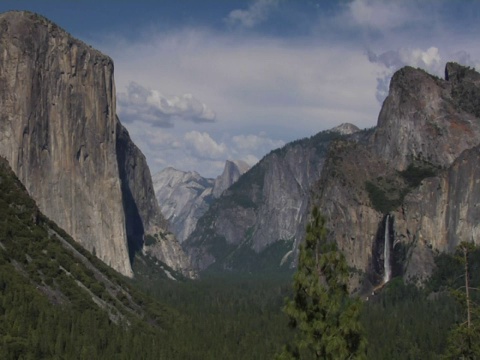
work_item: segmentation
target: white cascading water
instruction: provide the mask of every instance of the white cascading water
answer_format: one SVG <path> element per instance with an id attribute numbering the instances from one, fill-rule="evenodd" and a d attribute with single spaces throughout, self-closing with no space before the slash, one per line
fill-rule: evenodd
<path id="1" fill-rule="evenodd" d="M 389 215 L 386 216 L 385 224 L 384 245 L 384 276 L 383 281 L 384 279 L 384 284 L 390 281 L 391 275 L 390 254 L 390 244 L 389 223 Z"/>

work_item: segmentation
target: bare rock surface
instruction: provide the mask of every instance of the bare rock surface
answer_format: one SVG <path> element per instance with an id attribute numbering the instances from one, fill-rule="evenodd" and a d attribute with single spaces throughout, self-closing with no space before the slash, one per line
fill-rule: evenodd
<path id="1" fill-rule="evenodd" d="M 233 161 L 227 160 L 225 164 L 224 171 L 215 179 L 204 178 L 194 171 L 186 172 L 169 167 L 156 174 L 153 178 L 155 191 L 162 213 L 171 225 L 171 229 L 180 242 L 184 242 L 194 230 L 198 220 L 207 210 L 214 199 L 220 197 L 225 190 L 238 180 L 240 176 L 246 172 L 250 167 L 247 163 L 239 160 Z"/>
<path id="2" fill-rule="evenodd" d="M 28 12 L 9 12 L 0 15 L 0 154 L 7 159 L 13 170 L 44 213 L 70 234 L 74 239 L 109 265 L 126 276 L 133 276 L 129 257 L 139 234 L 132 224 L 140 218 L 144 231 L 155 231 L 166 226 L 154 198 L 149 171 L 143 156 L 125 133 L 116 116 L 116 102 L 112 59 L 73 37 L 53 23 L 38 15 Z M 172 260 L 177 266 L 186 266 L 179 260 Z M 136 236 L 129 243 L 131 233 Z M 136 211 L 137 219 L 130 217 Z M 127 187 L 131 194 L 124 193 Z"/>

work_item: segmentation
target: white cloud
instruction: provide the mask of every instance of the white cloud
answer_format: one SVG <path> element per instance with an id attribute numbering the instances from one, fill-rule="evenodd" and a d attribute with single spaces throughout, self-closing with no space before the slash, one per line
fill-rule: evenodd
<path id="1" fill-rule="evenodd" d="M 347 9 L 345 13 L 346 18 L 344 21 L 363 27 L 369 28 L 375 30 L 383 31 L 398 28 L 416 19 L 415 13 L 411 12 L 409 7 L 400 1 L 392 2 L 373 0 L 354 0 L 347 5 Z"/>
<path id="2" fill-rule="evenodd" d="M 184 137 L 186 142 L 186 146 L 192 155 L 201 159 L 216 160 L 224 159 L 227 154 L 227 146 L 223 143 L 218 143 L 210 137 L 210 135 L 205 132 L 191 131 L 186 133 Z"/>
<path id="3" fill-rule="evenodd" d="M 229 36 L 203 29 L 195 31 L 191 30 L 168 33 L 153 33 L 142 42 L 111 41 L 100 47 L 115 60 L 115 76 L 118 93 L 119 115 L 146 156 L 153 173 L 168 165 L 184 170 L 196 170 L 203 175 L 216 176 L 220 159 L 240 159 L 252 164 L 271 150 L 291 141 L 317 133 L 345 122 L 352 122 L 363 128 L 374 125 L 380 106 L 375 98 L 375 71 L 378 66 L 369 62 L 361 48 L 339 47 L 330 44 L 298 43 L 263 37 L 251 38 Z M 212 119 L 202 107 L 185 107 L 162 94 L 181 94 L 193 93 L 203 103 L 215 106 L 215 123 L 192 121 L 192 113 L 199 118 L 203 114 L 203 120 Z M 190 121 L 177 121 L 172 112 L 179 117 L 188 115 Z M 164 97 L 171 101 L 169 107 L 163 104 Z"/>
<path id="4" fill-rule="evenodd" d="M 446 2 L 354 0 L 335 8 L 335 12 L 320 14 L 311 32 L 300 37 L 274 37 L 255 33 L 255 26 L 272 19 L 277 1 L 255 1 L 243 10 L 238 9 L 231 12 L 226 20 L 234 29 L 250 27 L 251 32 L 233 31 L 227 26 L 223 32 L 207 28 L 179 28 L 167 32 L 146 28 L 142 38 L 120 39 L 109 38 L 97 46 L 114 59 L 120 117 L 144 152 L 154 173 L 167 164 L 183 170 L 196 170 L 203 175 L 216 176 L 222 169 L 224 159 L 242 159 L 252 164 L 273 148 L 290 141 L 348 122 L 354 123 L 361 128 L 375 125 L 382 101 L 386 94 L 391 76 L 400 66 L 411 65 L 441 75 L 446 61 L 454 60 L 476 67 L 480 58 L 474 26 L 469 32 L 455 31 L 449 22 L 441 22 L 437 10 Z M 140 85 L 132 90 L 132 81 Z"/>
<path id="5" fill-rule="evenodd" d="M 232 141 L 238 151 L 255 152 L 261 151 L 266 152 L 272 149 L 278 148 L 286 144 L 281 140 L 274 140 L 267 137 L 266 138 L 266 134 L 254 135 L 255 134 L 241 135 L 233 136 Z"/>
<path id="6" fill-rule="evenodd" d="M 390 50 L 378 55 L 369 50 L 367 54 L 369 60 L 373 63 L 380 64 L 382 68 L 377 77 L 377 98 L 381 103 L 388 94 L 389 83 L 393 73 L 402 67 L 406 66 L 410 66 L 423 69 L 430 73 L 440 76 L 442 75 L 445 64 L 441 56 L 438 48 L 432 46 L 425 50 L 417 48 L 401 48 L 397 50 Z"/>
<path id="7" fill-rule="evenodd" d="M 172 127 L 175 120 L 179 119 L 186 120 L 198 123 L 215 121 L 215 113 L 204 104 L 195 98 L 190 94 L 185 94 L 178 96 L 166 96 L 156 90 L 149 90 L 135 82 L 130 82 L 125 91 L 118 94 L 118 112 L 125 122 L 143 121 L 159 127 Z"/>
<path id="8" fill-rule="evenodd" d="M 272 9 L 274 9 L 278 4 L 279 0 L 257 0 L 250 4 L 247 10 L 242 10 L 238 9 L 231 11 L 225 20 L 229 24 L 235 26 L 240 26 L 246 28 L 252 28 L 261 23 L 267 19 Z"/>

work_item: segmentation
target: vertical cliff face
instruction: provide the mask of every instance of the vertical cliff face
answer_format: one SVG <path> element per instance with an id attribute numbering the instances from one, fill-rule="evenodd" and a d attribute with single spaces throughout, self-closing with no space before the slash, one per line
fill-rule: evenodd
<path id="1" fill-rule="evenodd" d="M 279 269 L 283 257 L 283 264 L 290 264 L 294 257 L 286 258 L 285 254 L 292 254 L 291 250 L 303 236 L 306 216 L 308 212 L 312 186 L 316 183 L 320 176 L 330 142 L 342 136 L 336 131 L 324 131 L 310 138 L 287 144 L 284 148 L 273 151 L 243 175 L 238 181 L 225 191 L 219 199 L 213 203 L 209 209 L 199 221 L 195 230 L 183 245 L 197 268 L 202 270 L 214 265 L 220 269 L 227 269 L 247 271 L 259 270 L 264 265 Z M 351 131 L 359 131 L 355 126 Z M 263 265 L 257 265 L 263 261 Z"/>
<path id="2" fill-rule="evenodd" d="M 403 204 L 394 214 L 396 218 L 396 237 L 412 246 L 406 273 L 407 278 L 423 278 L 429 274 L 435 252 L 452 252 L 461 241 L 468 241 L 480 246 L 480 225 L 477 221 L 480 217 L 480 169 L 478 165 L 480 158 L 480 146 L 463 152 L 450 167 L 435 177 L 425 179 L 418 188 L 407 196 Z"/>
<path id="3" fill-rule="evenodd" d="M 116 118 L 115 89 L 113 75 L 113 63 L 111 59 L 74 38 L 43 17 L 27 12 L 11 12 L 0 15 L 0 154 L 8 160 L 12 168 L 37 203 L 41 211 L 63 228 L 77 241 L 109 265 L 126 276 L 133 276 L 128 253 L 141 248 L 143 234 L 164 229 L 166 224 L 159 211 L 145 159 Z M 172 267 L 178 268 L 186 264 L 175 256 L 160 256 Z M 175 251 L 182 254 L 173 238 Z"/>
<path id="4" fill-rule="evenodd" d="M 115 109 L 115 92 L 112 61 L 101 53 L 72 38 L 58 27 L 37 15 L 23 12 L 0 14 L 0 154 L 6 157 L 14 171 L 46 215 L 53 219 L 83 245 L 112 267 L 128 276 L 132 276 L 125 233 L 125 221 L 121 201 L 121 193 L 115 147 L 116 128 Z"/>
<path id="5" fill-rule="evenodd" d="M 478 80 L 479 74 L 472 70 L 466 72 L 466 68 L 449 62 L 446 67 L 446 79 L 443 80 L 430 75 L 422 70 L 406 67 L 400 70 L 392 77 L 389 94 L 384 103 L 378 119 L 378 125 L 372 140 L 374 151 L 392 164 L 397 170 L 404 170 L 415 159 L 422 159 L 431 163 L 444 167 L 452 163 L 459 154 L 464 150 L 475 146 L 478 142 L 480 131 L 477 115 L 474 108 L 466 98 L 467 92 L 473 99 L 478 99 Z M 477 93 L 470 93 L 473 89 Z"/>
<path id="6" fill-rule="evenodd" d="M 364 142 L 337 142 L 331 147 L 321 178 L 316 187 L 314 202 L 327 218 L 331 238 L 337 242 L 351 264 L 362 274 L 356 280 L 363 278 L 373 286 L 378 285 L 384 277 L 378 271 L 379 242 L 384 242 L 383 224 L 386 214 L 390 214 L 391 226 L 394 231 L 393 250 L 394 260 L 402 265 L 400 269 L 394 269 L 394 275 L 404 274 L 409 278 L 425 279 L 433 268 L 433 251 L 452 251 L 460 240 L 479 241 L 474 217 L 478 216 L 477 206 L 479 193 L 477 184 L 480 180 L 475 164 L 478 160 L 478 151 L 476 147 L 480 142 L 480 113 L 477 94 L 480 88 L 479 74 L 468 68 L 449 63 L 446 67 L 446 80 L 441 80 L 417 69 L 405 68 L 396 73 L 392 79 L 390 93 L 382 107 L 377 126 L 368 140 Z M 359 282 L 351 281 L 354 287 L 360 286 Z"/>
<path id="7" fill-rule="evenodd" d="M 117 134 L 116 147 L 123 199 L 123 205 L 126 218 L 126 230 L 131 260 L 136 252 L 142 250 L 187 276 L 193 276 L 193 272 L 189 268 L 189 261 L 174 236 L 167 231 L 168 225 L 160 210 L 155 194 L 151 174 L 144 155 L 131 140 L 127 130 L 117 120 Z M 145 236 L 157 237 L 159 241 L 151 244 L 145 244 Z"/>
<path id="8" fill-rule="evenodd" d="M 225 190 L 227 189 L 239 179 L 239 177 L 249 170 L 250 166 L 243 161 L 239 160 L 233 161 L 227 160 L 225 164 L 224 171 L 215 180 L 213 188 L 213 196 L 216 198 L 220 197 Z"/>

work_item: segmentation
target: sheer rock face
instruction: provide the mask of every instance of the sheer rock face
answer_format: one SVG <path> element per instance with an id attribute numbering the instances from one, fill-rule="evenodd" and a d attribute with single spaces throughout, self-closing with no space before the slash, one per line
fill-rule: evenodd
<path id="1" fill-rule="evenodd" d="M 284 249 L 278 260 L 277 266 L 280 266 L 281 259 L 295 247 L 303 236 L 306 216 L 308 212 L 312 186 L 317 182 L 320 176 L 330 141 L 341 136 L 337 131 L 325 131 L 307 139 L 296 141 L 270 153 L 242 176 L 217 199 L 199 221 L 195 230 L 183 244 L 195 267 L 202 270 L 214 265 L 223 269 L 250 271 L 245 264 L 255 262 L 254 257 L 260 255 L 270 247 L 282 242 L 290 243 L 290 248 Z"/>
<path id="2" fill-rule="evenodd" d="M 373 286 L 378 285 L 382 277 L 372 269 L 380 254 L 375 250 L 384 239 L 383 221 L 387 212 L 392 216 L 394 232 L 394 252 L 401 263 L 396 275 L 404 275 L 411 279 L 422 279 L 428 276 L 433 268 L 433 251 L 452 251 L 460 240 L 471 240 L 479 244 L 477 218 L 480 189 L 477 185 L 480 179 L 476 164 L 478 160 L 478 145 L 480 141 L 480 108 L 476 104 L 478 97 L 474 96 L 467 102 L 464 93 L 477 95 L 480 88 L 479 74 L 456 64 L 446 64 L 447 80 L 437 79 L 418 69 L 405 68 L 396 73 L 392 79 L 390 91 L 379 116 L 378 125 L 366 142 L 339 142 L 332 145 L 321 179 L 316 186 L 314 202 L 326 217 L 331 239 L 336 241 L 344 252 L 350 264 L 365 274 Z M 411 165 L 427 164 L 437 169 L 437 176 L 427 178 L 412 187 L 399 172 Z M 367 188 L 368 181 L 385 190 L 386 198 L 399 199 L 388 211 L 381 211 L 374 204 Z M 408 193 L 403 199 L 399 194 L 404 190 Z M 353 288 L 361 285 L 353 280 Z"/>
<path id="3" fill-rule="evenodd" d="M 198 220 L 207 210 L 209 205 L 213 199 L 212 192 L 214 180 L 204 178 L 195 172 L 185 172 L 169 167 L 156 174 L 153 178 L 155 193 L 163 215 L 170 222 L 172 231 L 182 243 L 194 229 Z"/>
<path id="4" fill-rule="evenodd" d="M 374 151 L 392 164 L 398 170 L 404 170 L 415 159 L 422 159 L 443 167 L 449 166 L 462 151 L 477 145 L 480 132 L 479 122 L 475 110 L 475 105 L 465 99 L 464 89 L 474 90 L 474 100 L 480 96 L 478 84 L 480 75 L 474 71 L 450 62 L 446 67 L 446 78 L 451 80 L 441 80 L 421 70 L 406 67 L 398 71 L 391 80 L 390 91 L 384 103 L 380 113 L 376 130 L 372 139 Z"/>
<path id="5" fill-rule="evenodd" d="M 163 170 L 153 177 L 155 191 L 162 213 L 171 225 L 171 230 L 182 243 L 194 230 L 198 220 L 207 210 L 214 199 L 220 197 L 223 192 L 239 179 L 239 177 L 249 169 L 249 165 L 242 161 L 233 161 L 227 160 L 222 174 L 218 176 L 215 180 L 201 177 L 197 172 L 184 172 L 170 167 Z"/>
<path id="6" fill-rule="evenodd" d="M 456 246 L 462 241 L 468 241 L 480 246 L 480 225 L 478 221 L 480 217 L 480 170 L 478 166 L 480 159 L 480 147 L 478 146 L 462 153 L 451 166 L 436 177 L 425 179 L 417 189 L 407 196 L 402 206 L 394 214 L 396 220 L 396 237 L 412 245 L 410 265 L 406 270 L 406 278 L 426 277 L 433 266 L 433 256 L 436 251 L 444 252 L 453 252 Z"/>
<path id="7" fill-rule="evenodd" d="M 133 276 L 130 262 L 126 230 L 130 220 L 126 224 L 117 150 L 117 136 L 122 141 L 123 131 L 116 117 L 115 89 L 113 75 L 113 63 L 111 59 L 72 37 L 53 23 L 38 15 L 27 12 L 11 12 L 0 15 L 0 155 L 4 156 L 43 212 L 69 233 L 81 244 L 119 272 L 127 276 Z M 148 191 L 135 186 L 129 186 L 146 231 L 163 222 L 152 214 L 154 210 Z M 127 170 L 123 177 L 129 181 L 144 180 L 150 175 L 141 154 L 126 152 L 122 166 L 127 167 L 133 163 L 137 164 L 138 173 Z M 132 214 L 126 208 L 127 216 Z"/>
<path id="8" fill-rule="evenodd" d="M 235 183 L 242 174 L 249 170 L 250 166 L 246 162 L 239 160 L 233 161 L 227 160 L 225 164 L 224 171 L 215 180 L 213 188 L 213 196 L 218 199 L 223 193 L 227 189 L 234 183 Z"/>
<path id="9" fill-rule="evenodd" d="M 167 231 L 168 223 L 162 214 L 155 195 L 151 174 L 144 155 L 136 145 L 131 140 L 127 130 L 117 120 L 117 155 L 123 198 L 123 205 L 126 218 L 126 229 L 129 248 L 131 256 L 143 248 L 145 252 L 162 261 L 170 267 L 188 277 L 195 277 L 194 273 L 190 268 L 188 259 L 174 236 Z M 144 247 L 144 235 L 154 236 L 158 234 L 162 240 Z"/>

